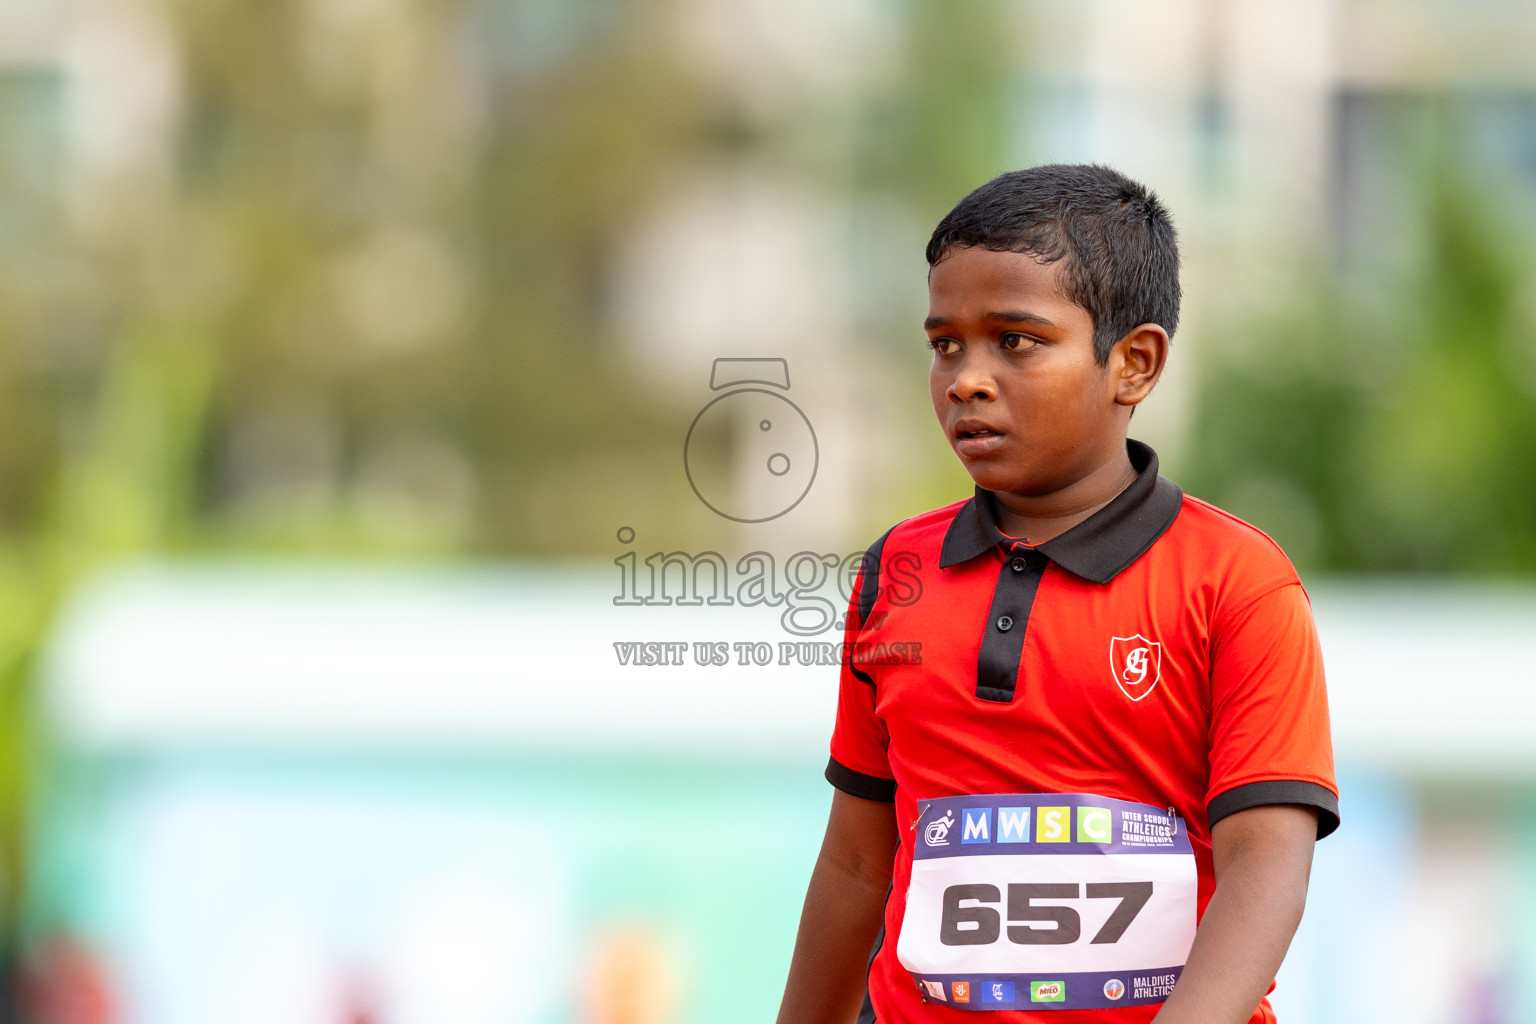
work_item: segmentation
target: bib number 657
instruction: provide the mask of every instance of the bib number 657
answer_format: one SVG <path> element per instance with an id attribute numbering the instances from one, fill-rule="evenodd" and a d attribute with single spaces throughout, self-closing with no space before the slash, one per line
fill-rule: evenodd
<path id="1" fill-rule="evenodd" d="M 1007 936 L 1010 942 L 1025 945 L 1060 945 L 1078 942 L 1082 929 L 1081 917 L 1074 907 L 1059 905 L 1035 905 L 1034 900 L 1062 900 L 1082 898 L 1082 887 L 1077 883 L 1007 884 Z M 996 904 L 1002 901 L 999 887 L 988 884 L 951 885 L 944 890 L 940 940 L 948 946 L 985 945 L 998 941 L 1002 928 L 1000 912 L 987 904 Z M 1116 899 L 1120 901 L 1091 940 L 1091 944 L 1116 943 L 1153 895 L 1153 882 L 1086 883 L 1086 899 Z M 1054 927 L 1038 927 L 1028 922 L 1054 923 Z"/>

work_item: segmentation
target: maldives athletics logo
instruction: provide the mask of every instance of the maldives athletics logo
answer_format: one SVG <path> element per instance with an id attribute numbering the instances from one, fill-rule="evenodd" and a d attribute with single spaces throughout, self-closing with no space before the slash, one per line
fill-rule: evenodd
<path id="1" fill-rule="evenodd" d="M 1111 669 L 1117 684 L 1127 697 L 1134 702 L 1143 699 L 1154 689 L 1160 678 L 1160 644 L 1136 634 L 1129 638 L 1113 637 L 1111 641 L 1110 656 Z"/>

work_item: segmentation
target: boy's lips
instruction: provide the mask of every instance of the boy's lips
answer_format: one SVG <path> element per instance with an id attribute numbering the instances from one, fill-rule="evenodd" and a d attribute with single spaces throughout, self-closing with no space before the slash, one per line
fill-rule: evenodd
<path id="1" fill-rule="evenodd" d="M 960 456 L 971 458 L 977 458 L 992 452 L 1006 440 L 1006 434 L 980 421 L 964 419 L 954 425 L 953 432 L 955 449 Z"/>

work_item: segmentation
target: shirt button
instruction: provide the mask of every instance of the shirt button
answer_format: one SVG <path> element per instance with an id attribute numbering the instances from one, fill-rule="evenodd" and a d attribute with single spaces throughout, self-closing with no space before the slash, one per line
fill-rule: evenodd
<path id="1" fill-rule="evenodd" d="M 1012 627 L 1013 621 L 1010 616 L 1005 615 L 999 617 L 996 622 L 997 629 L 1002 632 L 1008 632 Z"/>
<path id="2" fill-rule="evenodd" d="M 1022 558 L 1014 558 L 1011 564 L 1011 567 L 1014 572 L 1022 572 L 1026 567 L 1026 561 Z"/>

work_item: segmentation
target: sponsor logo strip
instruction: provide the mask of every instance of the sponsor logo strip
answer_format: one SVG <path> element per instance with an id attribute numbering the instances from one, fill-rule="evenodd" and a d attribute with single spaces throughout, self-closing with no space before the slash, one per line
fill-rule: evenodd
<path id="1" fill-rule="evenodd" d="M 926 998 L 945 1001 L 959 1009 L 977 1010 L 1018 1009 L 1051 1010 L 1091 1009 L 1160 1004 L 1167 999 L 1183 968 L 1171 967 L 1166 969 L 1083 973 L 1058 973 L 1048 977 L 1028 975 L 973 976 L 918 975 L 919 988 Z"/>

